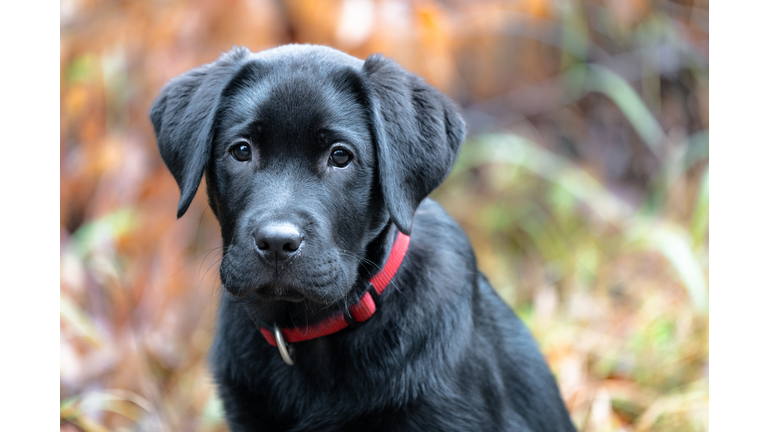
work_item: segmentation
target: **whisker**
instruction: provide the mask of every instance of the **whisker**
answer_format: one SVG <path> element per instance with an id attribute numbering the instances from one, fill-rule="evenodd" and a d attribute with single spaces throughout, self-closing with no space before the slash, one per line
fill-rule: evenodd
<path id="1" fill-rule="evenodd" d="M 211 252 L 216 251 L 217 254 L 222 251 L 223 251 L 224 247 L 225 246 L 220 246 L 211 249 L 206 252 L 205 255 L 201 261 L 200 266 L 198 269 L 198 279 L 200 279 L 200 271 L 202 267 L 202 265 L 206 260 Z"/>
<path id="2" fill-rule="evenodd" d="M 367 263 L 378 269 L 378 272 L 382 272 L 383 268 L 374 262 L 364 257 L 358 256 L 358 255 L 348 251 L 340 251 L 339 254 L 348 256 L 357 259 L 363 263 Z M 389 284 L 399 292 L 402 293 L 402 290 L 394 283 L 393 279 Z M 369 273 L 368 277 L 372 277 L 373 275 Z"/>
<path id="3" fill-rule="evenodd" d="M 199 291 L 201 285 L 203 280 L 207 275 L 211 268 L 218 263 L 220 263 L 223 258 L 224 252 L 224 247 L 218 247 L 208 251 L 208 252 L 201 262 L 198 271 L 197 280 L 198 278 L 198 284 L 196 290 Z M 215 250 L 217 250 L 216 255 L 214 255 L 214 258 L 201 278 L 200 273 L 203 264 L 208 257 L 209 254 Z M 222 254 L 221 258 L 217 258 L 219 253 Z"/>

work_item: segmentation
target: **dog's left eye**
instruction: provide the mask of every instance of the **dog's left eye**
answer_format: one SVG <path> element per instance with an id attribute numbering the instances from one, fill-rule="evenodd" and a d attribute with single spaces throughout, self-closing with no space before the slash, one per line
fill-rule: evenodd
<path id="1" fill-rule="evenodd" d="M 244 143 L 239 143 L 234 146 L 230 151 L 233 157 L 237 160 L 243 162 L 247 161 L 251 159 L 251 151 L 250 146 Z"/>
<path id="2" fill-rule="evenodd" d="M 352 158 L 351 153 L 346 150 L 341 148 L 338 148 L 333 150 L 329 158 L 331 164 L 337 167 L 344 167 L 349 164 Z"/>

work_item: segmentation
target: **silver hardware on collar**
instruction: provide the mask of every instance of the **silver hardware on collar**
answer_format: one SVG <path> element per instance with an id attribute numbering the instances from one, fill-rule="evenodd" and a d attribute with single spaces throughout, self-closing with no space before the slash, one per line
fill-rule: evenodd
<path id="1" fill-rule="evenodd" d="M 289 352 L 282 333 L 278 327 L 274 325 L 274 334 L 279 352 L 282 358 L 286 364 L 290 366 L 294 365 L 294 363 L 290 356 Z"/>

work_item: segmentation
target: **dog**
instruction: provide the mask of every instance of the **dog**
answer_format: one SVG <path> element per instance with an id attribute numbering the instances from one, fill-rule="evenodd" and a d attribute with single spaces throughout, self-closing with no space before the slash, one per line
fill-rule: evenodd
<path id="1" fill-rule="evenodd" d="M 498 296 L 478 268 L 472 247 L 462 230 L 428 194 L 444 181 L 451 170 L 465 136 L 465 126 L 453 101 L 385 56 L 373 55 L 364 61 L 324 46 L 288 45 L 256 53 L 237 47 L 213 62 L 176 77 L 163 88 L 149 111 L 161 156 L 181 190 L 176 217 L 184 215 L 205 175 L 209 205 L 220 225 L 224 251 L 219 271 L 224 291 L 219 308 L 217 330 L 209 360 L 230 429 L 238 431 L 575 431 L 553 376 L 526 327 Z"/>

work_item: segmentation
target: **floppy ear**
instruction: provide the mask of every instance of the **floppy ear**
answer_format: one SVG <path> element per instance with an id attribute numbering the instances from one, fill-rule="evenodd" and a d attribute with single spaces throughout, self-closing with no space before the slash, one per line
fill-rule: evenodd
<path id="1" fill-rule="evenodd" d="M 177 217 L 181 217 L 186 211 L 194 197 L 210 157 L 214 128 L 214 122 L 222 92 L 251 52 L 245 48 L 235 48 L 214 62 L 194 69 L 172 80 L 163 88 L 151 107 L 150 114 L 162 159 L 174 177 L 180 189 L 181 195 L 177 211 Z"/>
<path id="2" fill-rule="evenodd" d="M 410 235 L 414 213 L 422 200 L 445 180 L 452 168 L 465 134 L 465 125 L 452 101 L 415 74 L 409 73 L 394 62 L 379 55 L 374 55 L 367 58 L 363 66 L 363 73 L 370 82 L 370 100 L 377 151 L 379 180 L 382 187 L 385 204 L 392 220 L 401 232 Z"/>

